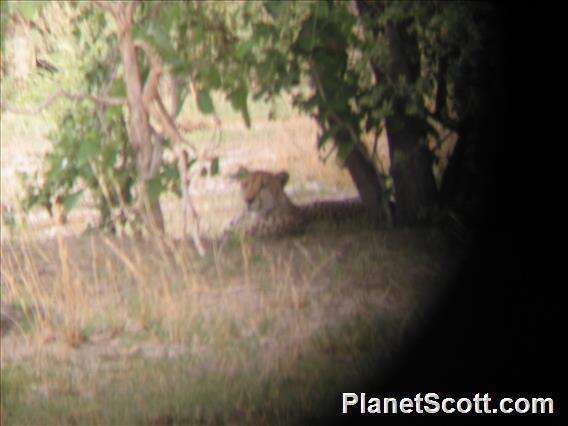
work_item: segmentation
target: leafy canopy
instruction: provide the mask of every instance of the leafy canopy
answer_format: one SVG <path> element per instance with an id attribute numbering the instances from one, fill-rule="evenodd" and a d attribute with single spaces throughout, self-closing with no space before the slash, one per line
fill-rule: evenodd
<path id="1" fill-rule="evenodd" d="M 198 108 L 204 114 L 215 114 L 212 92 L 221 91 L 249 127 L 251 120 L 247 102 L 249 97 L 270 99 L 283 91 L 290 92 L 297 107 L 316 118 L 322 130 L 319 137 L 319 147 L 333 141 L 340 160 L 344 159 L 365 130 L 380 130 L 384 119 L 393 116 L 393 105 L 402 105 L 405 113 L 427 123 L 430 117 L 454 129 L 461 119 L 474 113 L 478 106 L 475 85 L 459 85 L 461 79 L 476 80 L 488 6 L 482 3 L 412 2 L 359 2 L 359 9 L 351 2 L 264 2 L 141 2 L 136 10 L 133 36 L 150 44 L 177 81 L 178 108 L 174 115 L 180 112 L 193 84 Z M 124 126 L 127 112 L 125 107 L 109 107 L 103 110 L 85 102 L 64 114 L 57 129 L 50 136 L 55 148 L 47 157 L 43 177 L 28 187 L 28 205 L 48 205 L 54 196 L 62 195 L 65 207 L 70 207 L 85 189 L 101 200 L 102 210 L 113 208 L 112 195 L 104 187 L 123 188 L 126 201 L 131 199 L 129 179 L 135 178 L 132 156 Z M 67 18 L 73 37 L 69 42 L 80 58 L 75 69 L 66 71 L 78 75 L 76 89 L 123 98 L 126 92 L 118 55 L 116 28 L 103 10 L 91 4 L 75 3 L 68 6 L 73 12 Z M 390 60 L 387 32 L 390 25 L 397 25 L 414 41 L 419 55 L 410 59 L 415 71 L 415 79 L 394 78 L 389 72 Z M 156 194 L 172 190 L 179 192 L 178 177 L 174 164 L 165 161 L 153 185 Z M 34 2 L 3 3 L 3 9 L 11 13 L 19 12 L 29 21 L 42 18 Z M 140 51 L 139 61 L 144 79 L 149 73 L 149 62 Z M 349 138 L 335 138 L 339 131 Z M 42 8 L 54 7 L 48 2 Z"/>

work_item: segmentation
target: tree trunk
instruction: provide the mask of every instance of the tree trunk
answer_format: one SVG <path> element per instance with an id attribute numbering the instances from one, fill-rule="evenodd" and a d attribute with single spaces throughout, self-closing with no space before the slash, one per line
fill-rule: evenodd
<path id="1" fill-rule="evenodd" d="M 406 104 L 405 99 L 400 99 L 394 102 L 394 114 L 385 120 L 391 155 L 391 172 L 394 180 L 396 204 L 395 215 L 395 225 L 400 226 L 407 226 L 419 223 L 430 208 L 436 204 L 437 198 L 437 191 L 432 170 L 432 162 L 433 158 L 425 143 L 425 137 L 426 123 L 418 117 L 409 116 L 406 112 Z M 412 84 L 419 77 L 419 53 L 417 43 L 408 33 L 403 24 L 395 24 L 391 23 L 387 25 L 386 34 L 389 43 L 390 61 L 388 72 L 388 76 L 391 81 L 399 81 L 401 77 L 405 79 L 407 83 Z M 379 71 L 374 68 L 375 74 Z"/>
<path id="2" fill-rule="evenodd" d="M 421 141 L 423 135 L 418 124 L 410 118 L 399 116 L 400 117 L 386 119 L 386 125 L 391 153 L 391 173 L 394 180 L 396 205 L 395 212 L 395 226 L 409 226 L 417 224 L 425 219 L 429 209 L 436 204 L 437 192 L 432 171 L 432 154 Z"/>
<path id="3" fill-rule="evenodd" d="M 473 136 L 475 129 L 470 122 L 472 120 L 463 120 L 458 131 L 458 139 L 455 147 L 448 161 L 448 165 L 445 170 L 442 179 L 440 191 L 440 202 L 444 208 L 449 208 L 462 207 L 463 201 L 467 199 L 472 192 L 470 187 L 473 180 L 471 176 L 472 172 L 468 166 L 468 155 L 472 155 L 470 148 L 474 147 Z"/>
<path id="4" fill-rule="evenodd" d="M 431 206 L 436 205 L 437 193 L 432 167 L 433 158 L 425 144 L 425 123 L 418 118 L 407 115 L 405 98 L 395 100 L 393 106 L 394 114 L 385 120 L 391 159 L 391 173 L 394 183 L 396 204 L 394 221 L 396 226 L 406 226 L 418 223 Z M 420 67 L 419 62 L 420 55 L 416 41 L 408 32 L 404 22 L 392 23 L 387 24 L 384 35 L 388 41 L 390 62 L 384 73 L 375 62 L 371 64 L 376 81 L 381 85 L 386 77 L 393 84 L 403 78 L 410 84 L 414 83 L 419 76 Z M 359 14 L 370 16 L 375 23 L 384 11 L 386 3 L 378 2 L 355 1 L 355 5 Z M 375 38 L 382 36 L 378 26 L 372 25 L 371 29 Z"/>
<path id="5" fill-rule="evenodd" d="M 476 55 L 476 63 L 491 58 L 495 58 L 484 67 L 474 68 L 468 64 L 462 64 L 454 80 L 454 107 L 459 118 L 458 134 L 459 138 L 442 180 L 441 199 L 445 206 L 457 211 L 466 219 L 469 225 L 480 223 L 496 223 L 498 211 L 497 205 L 498 201 L 496 179 L 496 171 L 501 164 L 498 164 L 499 151 L 506 136 L 504 128 L 507 107 L 504 81 L 505 77 L 505 65 L 499 58 L 505 58 L 503 33 L 485 34 L 480 49 Z M 502 19 L 501 12 L 493 11 L 496 15 L 485 16 L 485 20 Z M 478 106 L 473 110 L 469 104 L 472 96 L 475 96 Z"/>
<path id="6" fill-rule="evenodd" d="M 361 199 L 367 210 L 370 218 L 375 224 L 387 227 L 391 227 L 393 222 L 388 200 L 385 195 L 385 188 L 375 168 L 372 163 L 363 153 L 361 147 L 355 146 L 345 160 L 345 164 L 357 189 Z"/>
<path id="7" fill-rule="evenodd" d="M 154 151 L 151 135 L 148 113 L 144 107 L 142 95 L 142 84 L 135 49 L 130 30 L 130 25 L 126 25 L 121 29 L 119 46 L 122 58 L 124 70 L 124 79 L 127 91 L 127 98 L 129 109 L 129 123 L 130 135 L 135 154 L 139 180 L 138 187 L 138 195 L 139 199 L 137 205 L 138 213 L 141 217 L 143 224 L 161 232 L 164 230 L 163 216 L 158 199 L 152 200 L 147 189 L 147 182 L 153 178 L 155 173 L 152 166 Z"/>

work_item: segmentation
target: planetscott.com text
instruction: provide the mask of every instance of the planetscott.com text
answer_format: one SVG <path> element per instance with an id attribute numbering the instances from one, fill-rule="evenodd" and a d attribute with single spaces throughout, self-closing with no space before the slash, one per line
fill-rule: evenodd
<path id="1" fill-rule="evenodd" d="M 554 402 L 552 398 L 544 397 L 508 397 L 492 398 L 489 393 L 482 394 L 477 393 L 467 397 L 459 397 L 443 396 L 436 393 L 418 393 L 410 397 L 386 397 L 368 396 L 364 393 L 342 393 L 342 413 L 347 415 L 351 413 L 370 414 L 434 414 L 438 413 L 459 414 L 554 414 Z"/>

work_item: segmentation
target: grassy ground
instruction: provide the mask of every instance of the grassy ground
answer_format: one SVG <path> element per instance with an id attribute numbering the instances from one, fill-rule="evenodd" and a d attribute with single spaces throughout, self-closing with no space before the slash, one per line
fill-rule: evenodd
<path id="1" fill-rule="evenodd" d="M 305 235 L 266 241 L 233 239 L 222 245 L 211 239 L 204 257 L 197 256 L 191 243 L 180 238 L 180 211 L 177 199 L 164 198 L 167 238 L 143 242 L 82 232 L 95 214 L 87 203 L 71 214 L 67 225 L 56 227 L 42 211 L 28 218 L 28 225 L 14 229 L 2 228 L 0 293 L 2 309 L 0 424 L 4 425 L 55 424 L 289 424 L 337 412 L 340 392 L 352 389 L 370 370 L 387 372 L 405 338 L 425 318 L 461 259 L 459 253 L 450 249 L 443 233 L 429 229 L 378 231 L 354 224 L 338 228 L 324 224 L 312 227 Z M 204 232 L 212 237 L 244 207 L 237 186 L 226 177 L 242 164 L 252 168 L 289 171 L 291 178 L 287 190 L 296 203 L 323 198 L 351 197 L 356 193 L 347 173 L 330 160 L 323 164 L 315 148 L 316 128 L 310 119 L 298 115 L 282 100 L 277 121 L 267 121 L 267 105 L 252 104 L 253 129 L 246 129 L 238 116 L 219 101 L 224 133 L 215 151 L 221 157 L 221 176 L 193 180 L 191 190 Z M 32 126 L 18 116 L 2 114 L 2 203 L 14 205 L 18 194 L 16 171 L 36 167 L 48 144 L 39 125 Z M 198 144 L 209 144 L 213 133 L 206 129 L 190 136 Z M 189 107 L 188 118 L 197 115 Z"/>
<path id="2" fill-rule="evenodd" d="M 2 259 L 3 301 L 13 322 L 4 320 L 2 344 L 2 424 L 135 424 L 223 423 L 286 424 L 338 410 L 339 393 L 366 376 L 367 370 L 388 372 L 389 364 L 407 334 L 424 318 L 455 267 L 457 255 L 449 252 L 442 235 L 435 230 L 395 231 L 343 230 L 319 228 L 301 237 L 271 241 L 234 240 L 221 247 L 213 242 L 204 258 L 197 257 L 189 243 L 167 240 L 142 243 L 97 236 L 43 242 L 18 242 L 4 245 Z"/>

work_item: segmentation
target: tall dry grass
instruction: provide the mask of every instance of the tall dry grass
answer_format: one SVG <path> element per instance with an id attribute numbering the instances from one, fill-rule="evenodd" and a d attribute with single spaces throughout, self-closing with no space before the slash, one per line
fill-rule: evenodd
<path id="1" fill-rule="evenodd" d="M 41 418 L 42 424 L 87 423 L 91 424 L 146 423 L 170 417 L 176 421 L 214 423 L 270 423 L 281 414 L 286 420 L 318 411 L 316 400 L 327 401 L 336 387 L 364 373 L 363 366 L 377 355 L 376 348 L 385 367 L 417 315 L 422 315 L 434 296 L 432 290 L 449 275 L 450 257 L 439 250 L 445 246 L 440 236 L 424 229 L 422 236 L 413 232 L 370 233 L 364 229 L 349 233 L 331 228 L 293 239 L 262 241 L 235 238 L 222 246 L 209 241 L 207 257 L 198 257 L 189 241 L 167 238 L 139 241 L 95 235 L 80 238 L 61 235 L 50 241 L 22 240 L 2 244 L 2 305 L 10 309 L 10 318 L 4 318 L 1 362 L 3 374 L 2 424 L 34 424 Z M 352 366 L 351 373 L 338 373 L 337 368 L 344 363 Z"/>
<path id="2" fill-rule="evenodd" d="M 386 370 L 403 337 L 428 310 L 458 260 L 439 233 L 429 230 L 379 232 L 356 227 L 347 230 L 324 226 L 298 237 L 266 241 L 232 238 L 224 246 L 210 239 L 205 257 L 197 256 L 190 241 L 182 240 L 179 202 L 171 196 L 163 199 L 167 236 L 140 241 L 83 232 L 96 216 L 87 203 L 70 213 L 67 225 L 55 224 L 41 211 L 25 218 L 17 208 L 15 170 L 38 161 L 24 163 L 19 145 L 27 134 L 16 118 L 2 115 L 3 125 L 9 121 L 15 130 L 2 133 L 2 202 L 15 207 L 15 227 L 2 224 L 0 293 L 1 299 L 0 424 L 289 424 L 333 408 L 339 390 L 365 376 L 367 368 Z M 355 190 L 347 173 L 330 158 L 324 165 L 316 148 L 316 128 L 313 121 L 287 109 L 278 122 L 266 121 L 266 106 L 253 105 L 253 127 L 247 130 L 236 113 L 223 110 L 223 137 L 216 151 L 221 160 L 221 176 L 209 178 L 195 177 L 190 188 L 205 233 L 213 237 L 243 208 L 238 186 L 225 177 L 242 165 L 266 170 L 288 170 L 291 177 L 287 190 L 294 202 L 354 196 Z M 25 140 L 25 156 L 37 159 L 45 146 L 38 135 Z M 210 143 L 211 133 L 205 130 L 190 135 L 195 144 Z"/>

